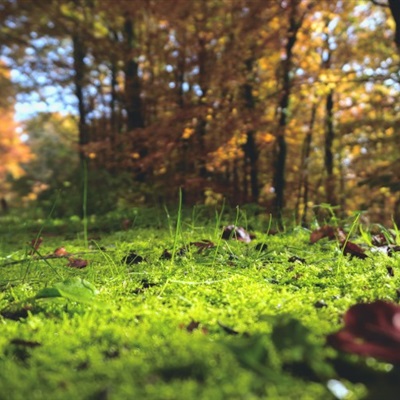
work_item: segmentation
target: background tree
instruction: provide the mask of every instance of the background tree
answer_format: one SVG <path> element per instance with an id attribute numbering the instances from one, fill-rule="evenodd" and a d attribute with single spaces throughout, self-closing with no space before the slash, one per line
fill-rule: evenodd
<path id="1" fill-rule="evenodd" d="M 179 186 L 183 189 L 187 204 L 210 202 L 225 197 L 230 204 L 258 203 L 279 215 L 295 212 L 297 219 L 307 223 L 316 204 L 327 203 L 340 206 L 341 213 L 354 209 L 385 210 L 378 216 L 387 218 L 395 210 L 398 200 L 396 154 L 398 135 L 396 111 L 399 88 L 398 53 L 394 51 L 395 24 L 390 7 L 377 6 L 374 1 L 302 0 L 267 2 L 260 0 L 210 0 L 195 2 L 178 0 L 143 0 L 132 3 L 126 0 L 38 0 L 34 2 L 12 0 L 0 4 L 0 37 L 4 62 L 13 70 L 13 82 L 19 101 L 47 104 L 50 109 L 63 103 L 62 115 L 43 116 L 26 124 L 33 136 L 30 145 L 39 140 L 40 124 L 57 126 L 63 118 L 75 124 L 76 145 L 64 148 L 79 155 L 89 167 L 89 192 L 100 190 L 104 197 L 91 211 L 100 212 L 130 202 L 175 202 Z M 81 170 L 77 167 L 74 179 L 66 179 L 78 188 Z M 42 136 L 48 147 L 57 135 L 53 132 Z M 50 157 L 53 169 L 58 171 L 62 158 Z M 48 181 L 49 189 L 60 187 L 60 182 Z M 366 198 L 367 184 L 372 188 L 373 195 Z"/>

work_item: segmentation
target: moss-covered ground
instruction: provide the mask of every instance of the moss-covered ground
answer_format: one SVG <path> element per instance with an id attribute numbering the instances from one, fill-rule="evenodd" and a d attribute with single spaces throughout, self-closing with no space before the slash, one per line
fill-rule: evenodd
<path id="1" fill-rule="evenodd" d="M 268 217 L 244 212 L 220 213 L 201 208 L 179 213 L 155 209 L 137 209 L 89 220 L 87 236 L 79 219 L 65 221 L 28 219 L 19 214 L 0 217 L 0 399 L 119 399 L 207 399 L 361 399 L 368 394 L 368 380 L 383 383 L 392 366 L 372 360 L 343 355 L 326 345 L 325 336 L 341 328 L 343 314 L 352 304 L 380 299 L 398 302 L 400 252 L 389 257 L 385 252 L 367 250 L 366 260 L 343 254 L 337 242 L 324 239 L 310 245 L 310 229 L 288 224 L 277 233 Z M 242 226 L 256 236 L 249 243 L 221 238 L 223 226 L 229 224 Z M 362 237 L 358 225 L 353 218 L 342 226 L 348 232 L 353 231 L 353 240 L 363 245 L 368 244 L 368 227 L 364 227 Z M 32 248 L 32 241 L 40 236 L 44 239 L 35 252 Z M 338 364 L 348 373 L 338 374 Z M 57 258 L 54 249 L 64 247 Z"/>

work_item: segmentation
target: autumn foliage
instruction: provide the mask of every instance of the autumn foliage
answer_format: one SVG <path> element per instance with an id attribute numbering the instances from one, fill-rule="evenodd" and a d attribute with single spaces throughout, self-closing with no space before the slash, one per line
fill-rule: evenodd
<path id="1" fill-rule="evenodd" d="M 390 9 L 369 1 L 294 0 L 284 1 L 245 0 L 241 1 L 221 0 L 194 1 L 180 0 L 147 1 L 105 0 L 38 0 L 34 2 L 16 0 L 0 6 L 1 29 L 0 37 L 9 64 L 24 77 L 19 83 L 25 95 L 34 91 L 43 97 L 56 88 L 61 95 L 65 109 L 75 121 L 78 134 L 75 150 L 82 160 L 88 161 L 90 171 L 105 171 L 113 177 L 128 173 L 135 191 L 120 191 L 119 195 L 133 202 L 176 201 L 177 188 L 182 187 L 185 202 L 214 204 L 225 198 L 232 204 L 260 203 L 277 216 L 293 210 L 298 221 L 307 222 L 314 206 L 323 203 L 335 205 L 341 214 L 353 209 L 368 209 L 372 217 L 384 219 L 399 212 L 397 147 L 399 140 L 397 118 L 399 57 L 394 40 L 396 28 Z"/>

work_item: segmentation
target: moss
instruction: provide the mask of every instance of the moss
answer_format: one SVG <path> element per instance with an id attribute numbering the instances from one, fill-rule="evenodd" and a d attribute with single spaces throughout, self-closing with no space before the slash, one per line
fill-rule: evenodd
<path id="1" fill-rule="evenodd" d="M 31 230 L 23 231 L 24 222 L 16 226 L 17 235 L 11 240 L 2 242 L 0 296 L 2 333 L 0 339 L 0 398 L 19 399 L 236 399 L 333 399 L 326 382 L 336 376 L 330 361 L 337 353 L 325 346 L 325 335 L 339 329 L 343 312 L 354 303 L 378 298 L 396 300 L 396 289 L 400 287 L 397 254 L 390 258 L 386 254 L 376 253 L 363 260 L 343 256 L 335 243 L 323 240 L 313 245 L 309 244 L 310 231 L 298 227 L 273 236 L 266 234 L 269 221 L 254 220 L 256 238 L 250 243 L 221 239 L 222 226 L 218 220 L 206 220 L 192 212 L 183 218 L 173 260 L 160 258 L 165 249 L 172 253 L 176 238 L 173 217 L 163 220 L 158 211 L 155 222 L 146 210 L 144 217 L 136 210 L 136 220 L 131 229 L 102 233 L 94 226 L 96 234 L 89 249 L 84 247 L 83 234 L 47 235 L 53 228 L 50 220 L 42 226 L 43 242 L 38 254 L 29 257 L 26 243 L 33 239 Z M 77 277 L 87 280 L 98 289 L 94 304 L 70 296 L 41 299 L 34 297 L 45 288 L 52 288 Z M 90 262 L 85 269 L 68 268 L 65 258 L 45 258 L 60 246 Z M 366 387 L 343 380 L 352 399 L 361 398 Z M 200 250 L 189 243 L 209 239 L 215 246 Z M 144 259 L 137 263 L 125 263 L 124 258 L 133 251 Z M 394 275 L 388 274 L 387 265 L 392 267 Z M 246 219 L 250 226 L 252 221 L 249 215 Z"/>

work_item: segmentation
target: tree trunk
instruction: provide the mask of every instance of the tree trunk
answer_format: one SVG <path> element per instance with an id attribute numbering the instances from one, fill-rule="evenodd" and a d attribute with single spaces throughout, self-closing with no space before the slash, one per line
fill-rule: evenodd
<path id="1" fill-rule="evenodd" d="M 396 25 L 395 36 L 395 42 L 398 49 L 400 52 L 400 1 L 398 0 L 389 0 L 389 7 Z"/>
<path id="2" fill-rule="evenodd" d="M 300 220 L 302 225 L 305 226 L 307 223 L 308 205 L 309 184 L 308 180 L 309 176 L 309 162 L 311 151 L 311 146 L 314 126 L 315 122 L 317 107 L 317 103 L 313 103 L 309 125 L 309 127 L 303 142 L 301 158 L 300 165 L 300 176 L 298 189 L 298 193 L 295 211 L 296 215 L 296 220 Z M 303 203 L 303 210 L 300 218 L 300 207 Z"/>
<path id="3" fill-rule="evenodd" d="M 89 141 L 89 130 L 87 124 L 87 119 L 84 95 L 84 81 L 86 69 L 84 61 L 86 54 L 85 46 L 79 34 L 75 32 L 72 37 L 73 47 L 73 55 L 74 77 L 75 94 L 78 101 L 79 125 L 78 124 L 79 132 L 79 145 L 86 145 Z M 84 158 L 84 154 L 81 150 L 81 158 Z"/>
<path id="4" fill-rule="evenodd" d="M 144 121 L 141 97 L 141 84 L 139 74 L 138 76 L 139 68 L 138 64 L 134 59 L 133 54 L 135 37 L 134 36 L 133 21 L 129 18 L 125 18 L 124 30 L 126 43 L 128 52 L 125 64 L 125 106 L 127 114 L 127 130 L 130 131 L 135 129 L 144 127 Z"/>
<path id="5" fill-rule="evenodd" d="M 274 211 L 278 219 L 281 220 L 282 212 L 285 202 L 284 192 L 285 188 L 285 172 L 287 149 L 285 134 L 287 123 L 288 110 L 291 91 L 291 82 L 290 75 L 292 67 L 293 49 L 297 39 L 297 34 L 303 20 L 304 14 L 301 18 L 297 17 L 300 0 L 291 0 L 290 5 L 289 24 L 287 34 L 287 40 L 285 48 L 285 56 L 282 65 L 282 94 L 279 102 L 277 111 L 278 115 L 278 124 L 275 149 L 274 172 L 274 176 L 273 183 L 275 191 Z"/>
<path id="6" fill-rule="evenodd" d="M 258 201 L 259 194 L 258 177 L 258 168 L 257 164 L 258 156 L 258 151 L 255 140 L 256 131 L 252 129 L 246 132 L 247 140 L 243 147 L 244 155 L 244 175 L 250 174 L 250 201 L 254 203 Z M 253 94 L 253 87 L 252 83 L 248 81 L 248 82 L 244 84 L 242 89 L 245 108 L 250 116 L 254 112 L 255 106 L 255 100 Z M 247 75 L 251 76 L 252 73 L 254 60 L 251 58 L 245 61 Z"/>
<path id="7" fill-rule="evenodd" d="M 198 52 L 199 80 L 199 85 L 202 92 L 200 99 L 200 104 L 203 105 L 208 91 L 208 70 L 207 66 L 208 60 L 208 56 L 205 39 L 200 37 L 198 40 L 199 51 Z M 202 114 L 198 118 L 198 122 L 196 126 L 196 135 L 198 143 L 198 173 L 201 178 L 206 178 L 207 174 L 206 167 L 206 152 L 205 139 L 207 122 Z"/>
<path id="8" fill-rule="evenodd" d="M 326 110 L 325 133 L 325 160 L 324 158 L 326 173 L 326 200 L 329 205 L 336 206 L 337 202 L 335 191 L 334 161 L 333 143 L 335 136 L 333 121 L 333 89 L 328 94 L 326 100 Z"/>

